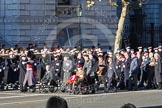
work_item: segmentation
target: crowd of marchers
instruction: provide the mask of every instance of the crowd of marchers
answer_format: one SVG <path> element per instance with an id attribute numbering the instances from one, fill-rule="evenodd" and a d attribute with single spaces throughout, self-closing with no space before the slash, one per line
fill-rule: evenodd
<path id="1" fill-rule="evenodd" d="M 129 90 L 150 89 L 162 89 L 162 46 L 159 45 L 156 49 L 151 47 L 146 48 L 138 47 L 136 51 L 127 46 L 125 49 L 116 49 L 116 53 L 114 53 L 109 49 L 105 52 L 103 52 L 102 48 L 98 47 L 85 48 L 81 50 L 76 48 L 71 48 L 73 49 L 59 47 L 50 49 L 45 45 L 39 50 L 36 46 L 30 45 L 26 48 L 18 47 L 7 49 L 1 47 L 0 56 L 0 90 L 8 90 L 12 89 L 15 90 L 19 90 L 22 92 L 37 92 L 37 87 L 43 91 L 40 92 L 54 92 L 56 87 L 60 89 L 60 91 L 64 92 L 75 93 L 80 93 L 84 94 L 97 92 L 103 88 L 104 92 L 117 92 L 117 90 Z"/>

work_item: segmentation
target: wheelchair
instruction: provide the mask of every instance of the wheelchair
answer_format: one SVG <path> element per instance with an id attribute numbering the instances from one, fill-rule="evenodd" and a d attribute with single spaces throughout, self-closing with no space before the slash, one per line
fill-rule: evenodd
<path id="1" fill-rule="evenodd" d="M 82 81 L 80 81 L 77 83 L 75 85 L 73 94 L 92 94 L 96 93 L 97 89 L 97 85 L 95 81 L 95 78 L 93 77 L 88 78 L 84 77 L 86 78 Z"/>
<path id="2" fill-rule="evenodd" d="M 49 93 L 54 93 L 58 91 L 58 86 L 59 80 L 52 80 L 49 82 L 40 82 L 38 88 L 39 93 L 46 93 L 51 92 Z"/>

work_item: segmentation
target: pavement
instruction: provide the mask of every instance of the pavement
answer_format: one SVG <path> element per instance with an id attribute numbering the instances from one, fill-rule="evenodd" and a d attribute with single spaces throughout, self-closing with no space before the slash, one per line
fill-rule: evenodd
<path id="1" fill-rule="evenodd" d="M 120 108 L 123 104 L 130 103 L 131 103 L 141 108 L 162 108 L 162 90 L 142 90 L 140 91 L 119 91 L 115 93 L 102 93 L 83 95 L 72 95 L 65 93 L 21 93 L 18 91 L 6 91 L 0 92 L 0 108 L 45 108 L 46 104 L 46 103 L 49 98 L 50 97 L 55 95 L 60 96 L 66 99 L 68 104 L 69 108 Z"/>

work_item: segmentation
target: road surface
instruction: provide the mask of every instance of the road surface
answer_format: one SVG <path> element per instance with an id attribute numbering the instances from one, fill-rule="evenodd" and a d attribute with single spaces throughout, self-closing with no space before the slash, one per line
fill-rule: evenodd
<path id="1" fill-rule="evenodd" d="M 132 103 L 136 105 L 137 107 L 150 108 L 162 108 L 162 90 L 145 90 L 143 91 L 118 92 L 114 93 L 103 93 L 84 95 L 71 95 L 64 93 L 45 93 L 47 94 L 39 93 L 21 93 L 18 91 L 10 91 L 0 92 L 0 108 L 45 108 L 46 103 L 49 98 L 50 97 L 55 95 L 60 96 L 66 99 L 68 103 L 69 108 L 120 108 L 120 106 L 126 103 Z"/>

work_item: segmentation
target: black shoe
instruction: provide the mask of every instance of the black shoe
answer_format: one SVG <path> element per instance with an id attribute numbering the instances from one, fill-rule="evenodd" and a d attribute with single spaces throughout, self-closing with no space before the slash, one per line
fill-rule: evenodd
<path id="1" fill-rule="evenodd" d="M 139 84 L 138 87 L 142 87 L 141 88 L 145 86 L 143 84 Z"/>
<path id="2" fill-rule="evenodd" d="M 14 85 L 13 88 L 13 90 L 18 90 L 18 85 Z"/>
<path id="3" fill-rule="evenodd" d="M 117 92 L 117 89 L 115 88 L 114 87 L 113 92 Z"/>
<path id="4" fill-rule="evenodd" d="M 24 93 L 28 91 L 27 86 L 23 86 L 22 92 L 24 92 Z"/>
<path id="5" fill-rule="evenodd" d="M 45 89 L 41 92 L 48 93 L 48 90 Z"/>
<path id="6" fill-rule="evenodd" d="M 32 87 L 31 91 L 32 93 L 36 92 L 36 88 L 34 87 Z"/>

